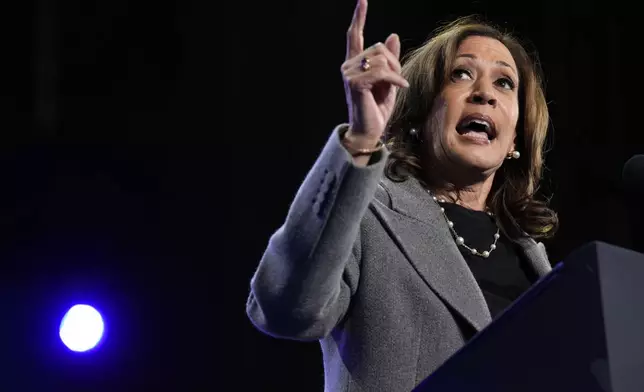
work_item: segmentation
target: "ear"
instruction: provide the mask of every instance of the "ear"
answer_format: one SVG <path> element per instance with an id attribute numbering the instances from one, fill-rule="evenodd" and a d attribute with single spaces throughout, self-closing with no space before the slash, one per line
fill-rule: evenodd
<path id="1" fill-rule="evenodd" d="M 517 134 L 516 129 L 515 129 L 513 137 L 513 141 L 512 142 L 510 151 L 508 151 L 508 155 L 511 152 L 516 150 L 516 144 Z"/>

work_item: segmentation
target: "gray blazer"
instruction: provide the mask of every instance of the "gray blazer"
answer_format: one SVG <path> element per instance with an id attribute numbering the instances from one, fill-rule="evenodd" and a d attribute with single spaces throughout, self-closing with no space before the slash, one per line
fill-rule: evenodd
<path id="1" fill-rule="evenodd" d="M 291 206 L 284 224 L 274 233 L 251 281 L 246 311 L 249 318 L 258 329 L 271 336 L 302 341 L 320 340 L 325 372 L 325 391 L 409 392 L 464 344 L 468 331 L 480 331 L 492 320 L 482 293 L 451 235 L 439 208 L 416 180 L 397 183 L 382 178 L 388 152 L 380 153 L 368 167 L 354 167 L 350 154 L 339 144 L 339 126 L 333 133 L 299 190 Z M 518 242 L 521 252 L 539 277 L 548 274 L 550 267 L 544 247 L 528 237 Z"/>

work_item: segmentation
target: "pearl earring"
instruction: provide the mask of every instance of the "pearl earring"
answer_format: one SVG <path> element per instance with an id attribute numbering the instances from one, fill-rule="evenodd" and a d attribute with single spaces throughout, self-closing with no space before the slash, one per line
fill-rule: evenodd
<path id="1" fill-rule="evenodd" d="M 515 150 L 510 152 L 509 152 L 506 159 L 519 159 L 520 157 L 520 152 Z"/>
<path id="2" fill-rule="evenodd" d="M 409 131 L 410 136 L 414 137 L 415 138 L 419 137 L 418 136 L 418 132 L 415 128 L 411 128 Z"/>

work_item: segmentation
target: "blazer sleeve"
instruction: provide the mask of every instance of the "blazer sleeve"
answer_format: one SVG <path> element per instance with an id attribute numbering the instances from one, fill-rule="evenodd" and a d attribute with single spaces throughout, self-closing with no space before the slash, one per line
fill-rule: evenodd
<path id="1" fill-rule="evenodd" d="M 251 321 L 260 331 L 275 337 L 297 340 L 316 340 L 327 336 L 344 316 L 348 308 L 351 297 L 356 291 L 359 278 L 360 250 L 359 232 L 362 219 L 374 195 L 383 173 L 388 153 L 385 149 L 373 155 L 369 165 L 362 167 L 354 166 L 352 158 L 340 142 L 341 125 L 335 129 L 298 191 L 291 205 L 284 223 L 271 237 L 267 247 L 251 280 L 246 312 Z"/>

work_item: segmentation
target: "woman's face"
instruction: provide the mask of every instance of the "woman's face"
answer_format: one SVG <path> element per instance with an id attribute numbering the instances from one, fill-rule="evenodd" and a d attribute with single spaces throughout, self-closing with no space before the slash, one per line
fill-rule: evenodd
<path id="1" fill-rule="evenodd" d="M 459 47 L 450 75 L 436 101 L 428 122 L 426 140 L 431 140 L 433 158 L 448 169 L 466 170 L 484 174 L 492 174 L 502 165 L 509 152 L 513 151 L 519 110 L 517 67 L 509 50 L 499 41 L 488 37 L 472 36 L 465 39 Z"/>

